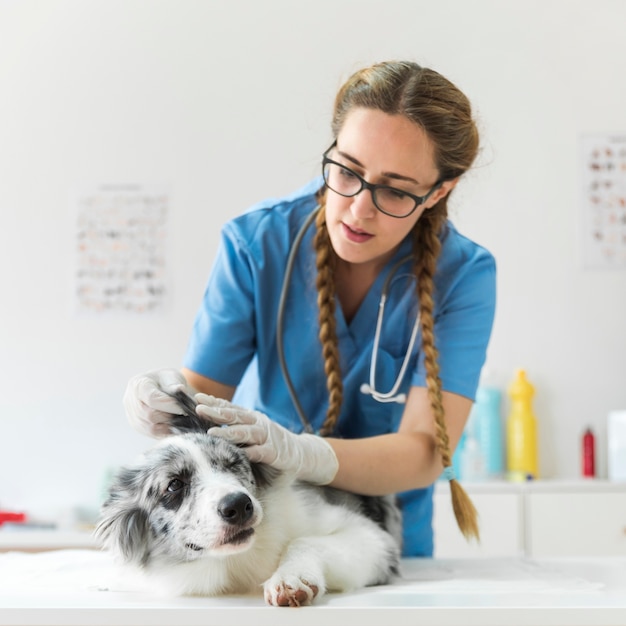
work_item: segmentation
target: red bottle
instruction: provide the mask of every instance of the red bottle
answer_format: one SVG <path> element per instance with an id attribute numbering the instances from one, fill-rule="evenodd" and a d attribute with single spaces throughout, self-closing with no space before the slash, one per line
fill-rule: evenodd
<path id="1" fill-rule="evenodd" d="M 595 438 L 591 429 L 588 427 L 583 436 L 582 443 L 582 471 L 583 477 L 595 477 Z"/>

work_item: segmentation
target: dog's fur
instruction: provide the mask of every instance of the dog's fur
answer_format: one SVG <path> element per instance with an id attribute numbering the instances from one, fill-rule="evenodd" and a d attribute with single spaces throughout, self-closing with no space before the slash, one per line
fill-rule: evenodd
<path id="1" fill-rule="evenodd" d="M 174 419 L 173 428 L 177 433 L 160 441 L 133 465 L 121 469 L 110 488 L 96 532 L 103 545 L 121 557 L 124 562 L 137 566 L 160 588 L 178 595 L 211 595 L 252 592 L 263 587 L 266 603 L 278 606 L 296 606 L 307 604 L 327 591 L 344 591 L 388 582 L 399 569 L 401 520 L 393 498 L 359 496 L 327 487 L 317 487 L 298 482 L 266 465 L 251 463 L 243 450 L 220 438 L 206 435 L 209 424 L 195 414 L 193 400 L 178 393 L 177 398 L 185 409 L 185 415 Z"/>

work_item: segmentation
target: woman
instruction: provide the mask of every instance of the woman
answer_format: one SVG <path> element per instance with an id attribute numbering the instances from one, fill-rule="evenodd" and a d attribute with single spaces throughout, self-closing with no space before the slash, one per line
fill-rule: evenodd
<path id="1" fill-rule="evenodd" d="M 157 437 L 167 433 L 169 414 L 177 411 L 164 392 L 186 384 L 199 393 L 199 413 L 229 427 L 209 431 L 246 446 L 250 457 L 298 474 L 301 479 L 367 494 L 399 493 L 403 508 L 405 557 L 432 555 L 432 485 L 444 468 L 451 485 L 458 524 L 466 536 L 478 536 L 474 509 L 451 473 L 451 457 L 469 415 L 492 327 L 495 303 L 495 263 L 490 253 L 458 233 L 447 219 L 447 202 L 460 177 L 472 165 L 478 151 L 478 135 L 466 96 L 440 74 L 409 62 L 380 63 L 356 72 L 337 93 L 332 126 L 334 141 L 323 157 L 323 177 L 286 199 L 262 203 L 224 227 L 219 251 L 194 328 L 182 371 L 161 370 L 131 379 L 125 397 L 126 412 L 137 429 Z M 283 343 L 286 375 L 281 369 L 278 341 Z M 253 410 L 229 408 L 230 399 Z M 297 237 L 302 237 L 290 263 L 288 259 Z M 419 314 L 417 341 L 411 340 Z M 386 300 L 383 312 L 378 308 L 382 295 Z"/>

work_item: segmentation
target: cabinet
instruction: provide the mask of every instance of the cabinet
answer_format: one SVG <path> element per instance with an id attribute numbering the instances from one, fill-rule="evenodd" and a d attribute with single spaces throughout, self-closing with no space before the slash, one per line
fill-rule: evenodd
<path id="1" fill-rule="evenodd" d="M 434 517 L 433 521 L 435 549 L 435 556 L 441 558 L 505 557 L 522 555 L 524 551 L 523 501 L 518 491 L 509 489 L 507 485 L 477 485 L 472 489 L 465 488 L 478 512 L 479 520 L 480 542 L 467 542 L 459 530 L 453 511 L 450 491 L 448 483 L 437 483 L 434 496 Z"/>
<path id="2" fill-rule="evenodd" d="M 437 483 L 434 496 L 435 557 L 444 558 L 472 558 L 476 557 L 525 556 L 536 558 L 626 556 L 626 483 L 614 483 L 594 480 L 573 482 L 543 481 L 524 483 L 470 483 L 462 485 L 478 509 L 481 540 L 479 544 L 466 542 L 456 525 L 450 499 L 450 491 L 447 483 Z"/>
<path id="3" fill-rule="evenodd" d="M 527 538 L 527 549 L 529 554 L 536 557 L 589 556 L 626 556 L 626 490 L 609 490 L 605 488 L 596 490 L 527 492 L 525 508 L 528 531 Z"/>

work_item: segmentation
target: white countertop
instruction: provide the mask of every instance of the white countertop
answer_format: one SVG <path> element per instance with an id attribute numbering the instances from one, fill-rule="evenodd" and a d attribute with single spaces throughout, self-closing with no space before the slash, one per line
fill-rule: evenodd
<path id="1" fill-rule="evenodd" d="M 151 625 L 202 626 L 251 623 L 257 626 L 358 624 L 364 626 L 387 622 L 393 626 L 473 626 L 624 626 L 626 622 L 626 558 L 541 560 L 509 559 L 452 560 L 408 559 L 402 562 L 402 577 L 393 584 L 342 594 L 329 594 L 312 607 L 298 609 L 266 607 L 261 596 L 163 598 L 122 577 L 108 554 L 95 550 L 74 550 L 37 553 L 11 552 L 0 554 L 0 625 L 65 626 Z"/>
<path id="2" fill-rule="evenodd" d="M 0 527 L 0 552 L 15 551 L 22 551 L 37 552 L 51 550 L 74 549 L 87 549 L 98 548 L 98 544 L 94 536 L 93 530 L 68 530 L 64 531 L 52 530 L 17 530 L 6 531 Z"/>

